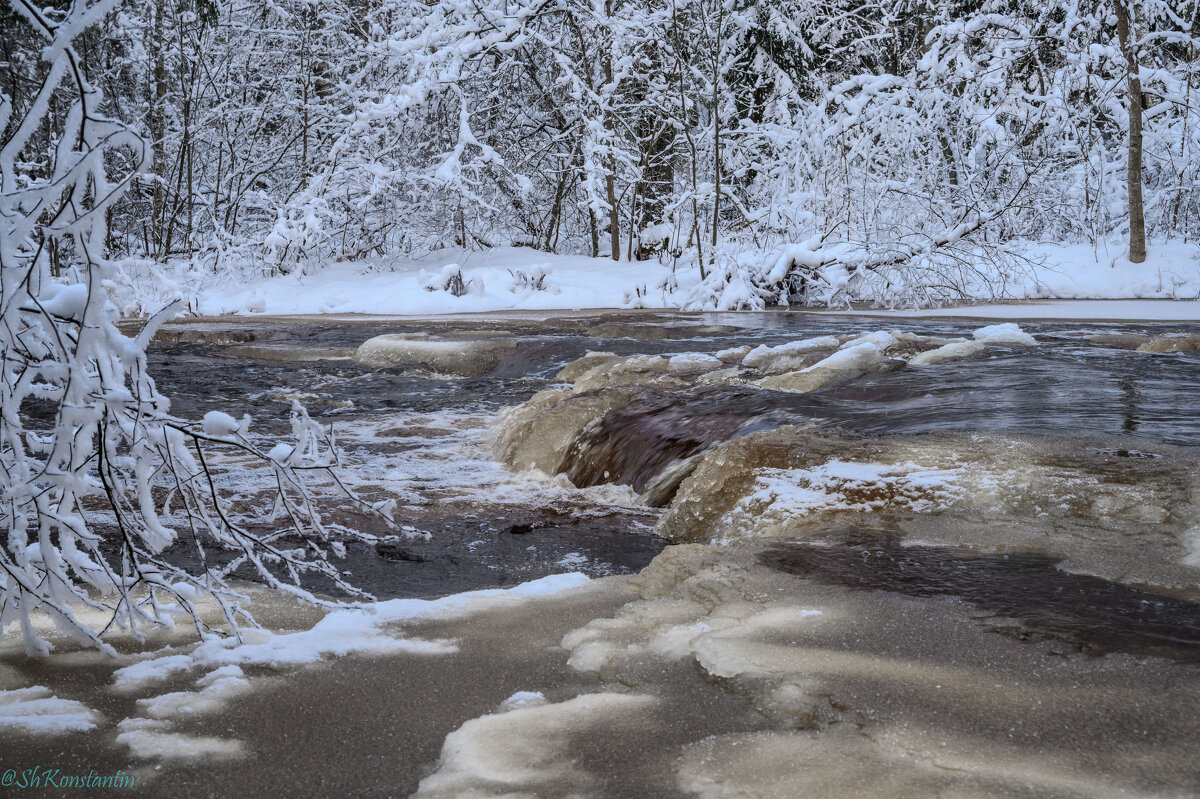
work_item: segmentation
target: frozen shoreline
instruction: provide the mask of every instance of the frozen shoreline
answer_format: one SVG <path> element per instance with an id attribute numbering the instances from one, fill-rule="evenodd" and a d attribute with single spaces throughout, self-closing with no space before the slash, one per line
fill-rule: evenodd
<path id="1" fill-rule="evenodd" d="M 823 311 L 819 312 L 846 315 L 914 318 L 953 318 L 1060 321 L 1125 321 L 1200 322 L 1200 301 L 1191 300 L 1137 299 L 1088 299 L 1084 300 L 1032 300 L 957 306 L 919 310 L 877 310 Z"/>
<path id="2" fill-rule="evenodd" d="M 540 313 L 624 309 L 678 310 L 688 305 L 699 276 L 681 265 L 677 271 L 656 261 L 633 262 L 539 252 L 526 248 L 501 247 L 482 252 L 443 249 L 419 259 L 383 259 L 327 264 L 299 274 L 244 277 L 252 268 L 223 269 L 222 277 L 188 264 L 129 265 L 113 288 L 115 301 L 124 315 L 139 315 L 161 308 L 173 299 L 183 299 L 191 312 L 211 316 L 346 315 L 416 316 L 506 312 Z M 1039 262 L 1016 274 L 989 274 L 961 288 L 982 305 L 895 312 L 906 315 L 985 317 L 985 309 L 1034 302 L 1042 317 L 1004 310 L 991 312 L 991 318 L 1084 318 L 1200 320 L 1200 245 L 1170 241 L 1152 247 L 1148 261 L 1132 265 L 1115 250 L 1078 245 L 1027 244 L 1029 256 Z M 1074 307 L 1084 301 L 1120 302 L 1122 307 L 1105 309 L 1103 317 Z M 1180 310 L 1141 309 L 1182 298 Z M 998 290 L 1006 299 L 993 301 Z"/>
<path id="3" fill-rule="evenodd" d="M 692 312 L 669 308 L 649 309 L 601 308 L 528 310 L 524 309 L 403 314 L 343 312 L 318 313 L 220 314 L 177 317 L 171 323 L 191 325 L 208 323 L 251 324 L 258 322 L 277 323 L 286 321 L 336 323 L 342 325 L 367 325 L 390 321 L 464 322 L 479 323 L 489 320 L 534 321 L 557 318 L 620 314 L 651 317 L 666 314 L 683 317 L 709 316 L 716 314 L 743 317 L 766 314 L 805 314 L 820 316 L 908 319 L 947 319 L 1066 322 L 1074 321 L 1115 322 L 1163 322 L 1200 323 L 1200 300 L 1133 299 L 1117 300 L 1089 299 L 1085 300 L 1026 300 L 958 305 L 929 309 L 892 310 L 877 308 L 826 309 L 810 308 L 778 308 L 756 311 L 720 311 Z"/>

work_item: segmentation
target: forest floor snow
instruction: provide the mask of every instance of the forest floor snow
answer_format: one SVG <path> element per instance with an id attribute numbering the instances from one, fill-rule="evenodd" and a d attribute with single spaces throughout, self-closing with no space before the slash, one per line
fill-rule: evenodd
<path id="1" fill-rule="evenodd" d="M 419 260 L 383 259 L 335 263 L 290 274 L 237 279 L 232 271 L 218 277 L 187 267 L 129 267 L 114 289 L 118 304 L 128 316 L 152 311 L 181 296 L 192 312 L 207 315 L 365 314 L 410 315 L 483 312 L 573 310 L 628 307 L 677 308 L 685 303 L 698 277 L 681 268 L 677 273 L 656 260 L 632 262 L 545 253 L 525 248 L 501 247 L 482 252 L 443 249 Z M 1032 300 L 1141 300 L 1136 306 L 1107 305 L 1098 310 L 1081 303 L 1021 305 L 1009 310 L 988 305 L 938 309 L 935 313 L 1016 318 L 1129 318 L 1187 320 L 1200 319 L 1200 303 L 1145 303 L 1150 300 L 1194 300 L 1200 297 L 1200 245 L 1178 242 L 1152 244 L 1147 262 L 1131 265 L 1119 245 L 1103 246 L 1030 243 L 1026 248 L 1032 265 L 990 285 L 968 287 L 980 302 Z"/>

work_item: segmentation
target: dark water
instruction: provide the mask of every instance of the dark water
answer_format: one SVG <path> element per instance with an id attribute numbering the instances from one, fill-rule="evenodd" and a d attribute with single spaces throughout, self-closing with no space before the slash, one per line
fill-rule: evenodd
<path id="1" fill-rule="evenodd" d="M 238 415 L 248 412 L 267 426 L 286 418 L 288 405 L 270 395 L 299 390 L 316 396 L 304 401 L 314 416 L 329 417 L 397 410 L 496 409 L 519 403 L 550 383 L 560 367 L 590 351 L 641 354 L 711 351 L 742 345 L 774 345 L 802 338 L 893 329 L 932 336 L 968 336 L 984 322 L 855 318 L 784 312 L 755 314 L 633 315 L 551 321 L 550 328 L 535 321 L 479 319 L 428 323 L 335 324 L 301 321 L 283 325 L 236 323 L 210 327 L 259 344 L 326 349 L 352 349 L 373 336 L 386 333 L 503 328 L 521 339 L 519 354 L 479 379 L 446 380 L 405 369 L 369 370 L 345 361 L 287 363 L 228 356 L 225 346 L 160 342 L 151 349 L 151 371 L 164 393 L 174 398 L 173 411 L 186 419 L 216 408 Z M 863 433 L 919 433 L 931 430 L 1124 433 L 1176 444 L 1200 444 L 1200 353 L 1153 355 L 1091 343 L 1084 337 L 1098 334 L 1199 332 L 1200 324 L 1022 323 L 1043 344 L 1036 348 L 994 348 L 982 357 L 872 375 L 820 391 L 823 417 Z M 759 401 L 790 412 L 798 401 L 787 395 Z M 745 396 L 733 391 L 727 403 L 735 413 Z"/>
<path id="2" fill-rule="evenodd" d="M 335 424 L 340 420 L 368 423 L 394 413 L 491 412 L 519 403 L 550 384 L 560 367 L 589 351 L 647 354 L 718 350 L 741 345 L 773 345 L 813 336 L 891 330 L 946 337 L 967 336 L 985 323 L 975 321 L 850 318 L 801 313 L 755 314 L 617 314 L 538 320 L 498 317 L 416 322 L 253 321 L 172 326 L 150 352 L 151 371 L 179 417 L 196 418 L 211 409 L 253 416 L 259 434 L 284 432 L 291 398 L 300 397 L 314 418 Z M 647 391 L 588 430 L 570 451 L 563 469 L 578 487 L 618 481 L 641 491 L 667 467 L 730 437 L 785 424 L 816 424 L 874 436 L 945 431 L 1122 435 L 1136 442 L 1200 445 L 1200 353 L 1153 355 L 1093 343 L 1085 337 L 1096 334 L 1196 332 L 1200 326 L 1073 323 L 1021 325 L 1042 343 L 1037 347 L 990 348 L 982 357 L 870 375 L 805 395 L 732 386 Z M 507 507 L 500 516 L 492 509 L 424 516 L 413 525 L 430 539 L 351 548 L 345 566 L 351 580 L 377 596 L 427 596 L 509 584 L 564 570 L 617 573 L 640 570 L 666 544 L 651 533 L 653 519 L 616 512 L 583 519 L 559 509 Z M 367 369 L 347 360 L 288 362 L 247 357 L 236 345 L 349 351 L 376 334 L 423 332 L 439 334 L 474 330 L 507 332 L 520 344 L 498 368 L 478 378 L 447 380 L 413 369 Z M 1040 578 L 1056 570 L 1046 564 L 1031 564 L 1013 583 Z M 667 486 L 654 504 L 669 502 L 674 486 Z"/>
<path id="3" fill-rule="evenodd" d="M 847 540 L 819 545 L 791 543 L 774 546 L 759 557 L 764 564 L 789 573 L 840 584 L 854 589 L 880 591 L 914 597 L 945 597 L 969 604 L 978 620 L 985 620 L 995 631 L 1028 639 L 1066 641 L 1088 654 L 1124 652 L 1200 663 L 1200 605 L 1135 589 L 1094 577 L 1059 570 L 1055 559 L 1032 553 L 981 555 L 954 553 L 939 548 L 901 545 L 893 540 L 851 536 Z"/>

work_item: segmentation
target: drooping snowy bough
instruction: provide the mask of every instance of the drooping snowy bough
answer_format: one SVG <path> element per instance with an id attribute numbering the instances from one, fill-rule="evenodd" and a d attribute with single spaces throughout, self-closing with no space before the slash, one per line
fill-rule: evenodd
<path id="1" fill-rule="evenodd" d="M 197 425 L 170 416 L 168 403 L 147 373 L 145 350 L 164 313 L 131 338 L 122 333 L 106 287 L 114 267 L 105 259 L 106 215 L 147 160 L 148 146 L 133 130 L 103 114 L 101 89 L 90 84 L 74 40 L 114 9 L 115 0 L 77 0 L 66 10 L 44 9 L 26 0 L 13 0 L 11 7 L 41 42 L 41 88 L 19 109 L 9 96 L 0 93 L 0 404 L 0 529 L 6 532 L 0 555 L 0 633 L 18 623 L 28 652 L 44 656 L 52 647 L 35 630 L 33 614 L 45 613 L 60 630 L 109 651 L 101 636 L 112 627 L 128 629 L 140 638 L 148 627 L 172 627 L 177 614 L 190 618 L 201 635 L 209 629 L 201 619 L 201 599 L 212 597 L 234 636 L 242 624 L 254 622 L 228 577 L 247 563 L 267 583 L 316 603 L 320 600 L 300 586 L 302 575 L 319 573 L 344 591 L 355 593 L 328 559 L 343 546 L 330 535 L 354 536 L 353 531 L 321 521 L 303 475 L 316 472 L 333 476 L 337 450 L 299 405 L 292 407 L 294 441 L 266 449 L 248 435 L 248 421 L 213 412 Z M 268 533 L 253 531 L 238 523 L 219 495 L 209 466 L 217 450 L 232 448 L 274 471 L 276 512 L 286 520 Z M 201 567 L 190 572 L 163 554 L 184 539 Z"/>

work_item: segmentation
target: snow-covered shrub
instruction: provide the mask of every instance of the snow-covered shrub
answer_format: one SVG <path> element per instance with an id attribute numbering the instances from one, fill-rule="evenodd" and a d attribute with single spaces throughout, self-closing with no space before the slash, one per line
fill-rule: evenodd
<path id="1" fill-rule="evenodd" d="M 51 647 L 34 629 L 33 614 L 44 613 L 62 631 L 106 650 L 102 634 L 119 627 L 141 637 L 148 626 L 172 627 L 178 614 L 204 632 L 197 599 L 214 599 L 233 635 L 241 622 L 254 623 L 229 576 L 246 563 L 263 581 L 311 601 L 319 601 L 299 585 L 303 575 L 317 574 L 352 592 L 328 557 L 341 549 L 318 514 L 304 474 L 329 474 L 337 459 L 331 443 L 300 406 L 293 407 L 293 440 L 271 446 L 248 435 L 248 424 L 214 412 L 197 425 L 175 417 L 147 372 L 145 349 L 167 311 L 153 318 L 133 338 L 123 333 L 107 290 L 116 270 L 105 257 L 107 213 L 147 160 L 147 145 L 131 129 L 103 115 L 101 90 L 86 80 L 87 69 L 72 42 L 114 8 L 117 0 L 78 0 L 65 11 L 45 11 L 24 0 L 11 4 L 48 67 L 33 102 L 16 111 L 10 98 L 0 93 L 0 387 L 0 578 L 0 633 L 16 622 L 30 654 L 46 654 Z M 265 533 L 242 525 L 220 497 L 209 467 L 221 449 L 248 456 L 275 475 L 275 503 L 287 522 Z M 202 567 L 186 570 L 167 554 L 173 545 L 188 546 Z M 26 157 L 32 139 L 50 139 L 45 164 Z M 52 94 L 56 102 L 70 101 L 59 125 L 49 112 Z M 80 618 L 80 608 L 101 616 L 102 623 Z"/>
<path id="2" fill-rule="evenodd" d="M 559 294 L 559 288 L 547 281 L 552 269 L 545 265 L 538 265 L 533 267 L 527 272 L 523 270 L 508 270 L 513 279 L 509 290 L 515 294 L 528 294 L 534 292 L 545 291 L 552 294 Z"/>
<path id="3" fill-rule="evenodd" d="M 438 273 L 431 273 L 421 270 L 420 277 L 422 288 L 428 292 L 444 291 L 456 297 L 461 297 L 467 294 L 483 294 L 484 290 L 483 280 L 477 277 L 471 278 L 464 278 L 463 272 L 459 264 L 447 264 Z"/>

